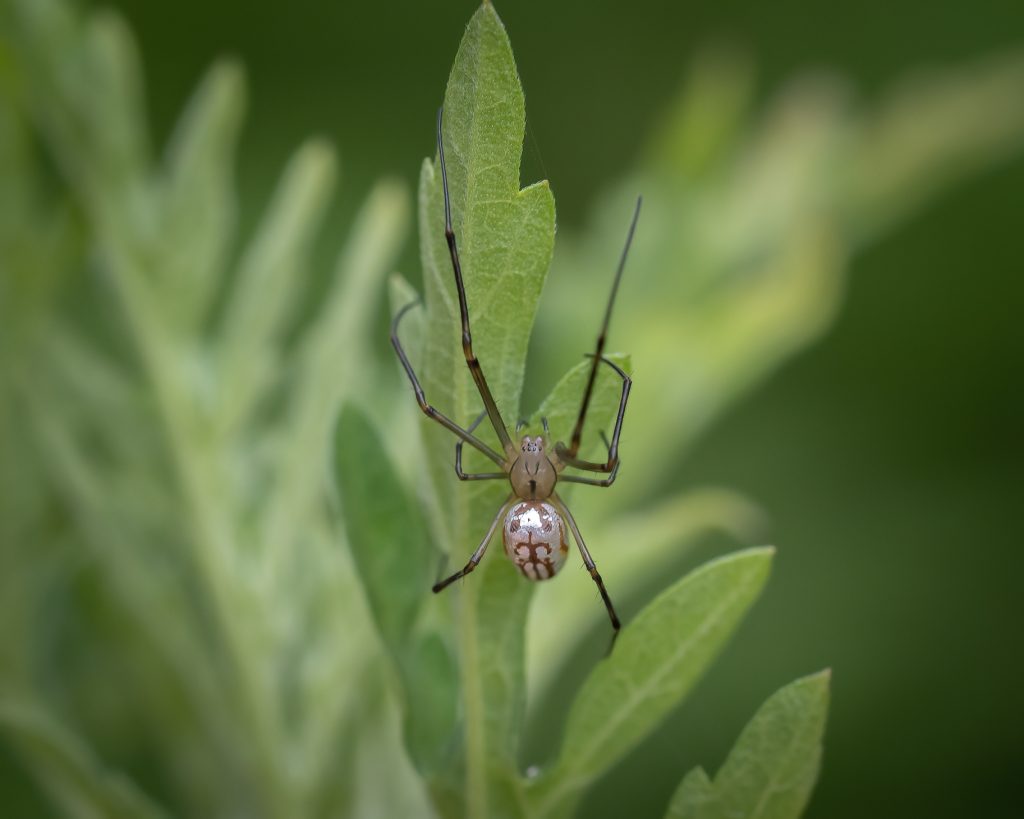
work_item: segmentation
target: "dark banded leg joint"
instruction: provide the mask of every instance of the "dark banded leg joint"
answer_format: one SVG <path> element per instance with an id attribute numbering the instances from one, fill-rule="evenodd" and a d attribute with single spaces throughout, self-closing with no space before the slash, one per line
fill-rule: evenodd
<path id="1" fill-rule="evenodd" d="M 432 588 L 433 593 L 439 593 L 449 585 L 459 579 L 471 573 L 477 566 L 477 562 L 470 561 L 465 567 L 448 578 L 435 584 Z"/>

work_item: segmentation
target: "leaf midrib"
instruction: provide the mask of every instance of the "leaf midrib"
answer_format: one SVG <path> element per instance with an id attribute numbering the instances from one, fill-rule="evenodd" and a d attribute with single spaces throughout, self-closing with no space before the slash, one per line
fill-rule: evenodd
<path id="1" fill-rule="evenodd" d="M 472 817 L 486 817 L 489 805 L 489 785 L 485 762 L 490 756 L 487 751 L 485 707 L 479 663 L 477 612 L 479 583 L 463 584 L 460 637 L 462 657 L 462 685 L 466 711 L 465 718 L 467 814 Z M 460 229 L 472 264 L 474 231 L 471 222 L 467 230 L 467 213 L 475 191 L 476 183 L 468 161 L 463 157 L 465 188 Z M 470 153 L 478 143 L 480 124 L 478 98 L 475 92 L 471 98 L 472 109 L 467 113 Z M 468 493 L 456 493 L 461 531 L 467 539 L 472 518 Z M 468 407 L 468 386 L 466 378 L 453 377 L 452 382 L 458 393 L 456 404 L 464 418 Z M 483 33 L 473 54 L 472 76 L 478 75 L 483 53 Z M 458 370 L 458 356 L 453 356 L 453 367 Z"/>

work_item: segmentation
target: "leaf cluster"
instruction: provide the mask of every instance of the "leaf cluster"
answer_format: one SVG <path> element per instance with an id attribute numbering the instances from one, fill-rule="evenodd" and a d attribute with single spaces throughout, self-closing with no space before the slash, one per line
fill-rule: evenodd
<path id="1" fill-rule="evenodd" d="M 240 231 L 233 169 L 245 106 L 243 72 L 231 61 L 214 65 L 190 100 L 167 146 L 155 147 L 146 126 L 139 54 L 121 19 L 108 11 L 85 12 L 62 0 L 4 0 L 0 19 L 0 739 L 61 812 L 74 816 L 570 816 L 586 793 L 686 698 L 765 586 L 773 551 L 748 548 L 678 576 L 688 548 L 712 531 L 746 544 L 760 539 L 764 517 L 751 502 L 724 488 L 667 489 L 684 449 L 728 406 L 829 325 L 841 298 L 847 258 L 957 180 L 1017 148 L 1024 133 L 1024 60 L 1014 55 L 903 84 L 873 108 L 858 107 L 832 83 L 795 83 L 755 117 L 750 70 L 734 58 L 704 58 L 632 173 L 610 183 L 584 232 L 562 231 L 554 258 L 555 204 L 547 183 L 519 184 L 525 106 L 506 32 L 488 2 L 471 19 L 445 93 L 445 134 L 455 227 L 463 257 L 476 347 L 506 421 L 550 419 L 555 438 L 569 434 L 586 370 L 561 351 L 586 349 L 605 302 L 598 271 L 612 272 L 636 193 L 646 202 L 613 330 L 633 354 L 612 353 L 623 368 L 639 367 L 621 445 L 626 464 L 613 490 L 566 493 L 616 601 L 636 609 L 611 656 L 595 664 L 566 704 L 569 718 L 548 759 L 524 759 L 522 741 L 580 645 L 606 640 L 604 614 L 587 573 L 571 570 L 537 589 L 494 552 L 468 580 L 438 598 L 428 593 L 443 556 L 461 563 L 492 521 L 505 487 L 455 482 L 452 437 L 422 418 L 393 359 L 379 359 L 370 321 L 407 231 L 409 199 L 401 183 L 383 180 L 370 191 L 327 272 L 312 261 L 337 171 L 333 149 L 313 139 L 295 151 L 253 232 Z M 686 775 L 667 808 L 669 817 L 797 816 L 807 801 L 820 762 L 829 677 L 820 673 L 783 687 L 756 714 L 713 779 L 700 768 Z M 400 330 L 431 401 L 464 425 L 481 409 L 462 356 L 436 158 L 423 163 L 418 200 L 423 300 Z M 601 377 L 585 442 L 597 454 L 618 400 L 616 379 Z M 523 389 L 532 333 L 531 380 L 555 386 L 537 403 Z M 417 296 L 397 275 L 389 281 L 393 309 Z M 307 298 L 312 276 L 322 278 L 321 298 Z"/>
<path id="2" fill-rule="evenodd" d="M 629 623 L 610 656 L 596 666 L 572 702 L 560 752 L 545 769 L 521 761 L 520 741 L 527 704 L 524 619 L 533 591 L 499 555 L 489 554 L 476 572 L 446 597 L 457 598 L 441 613 L 424 596 L 437 555 L 448 552 L 455 562 L 487 529 L 508 487 L 477 491 L 456 482 L 451 467 L 454 440 L 425 418 L 422 427 L 430 477 L 424 494 L 435 525 L 425 527 L 397 469 L 374 465 L 374 491 L 362 487 L 359 467 L 385 448 L 369 419 L 353 408 L 342 413 L 335 444 L 336 468 L 350 544 L 382 638 L 392 656 L 403 696 L 406 745 L 443 816 L 571 816 L 586 790 L 678 705 L 720 650 L 765 584 L 773 550 L 752 549 L 709 563 L 669 587 Z M 525 121 L 523 96 L 507 36 L 493 8 L 485 4 L 469 23 L 453 67 L 444 101 L 444 132 L 453 223 L 459 245 L 474 332 L 474 345 L 505 418 L 549 419 L 554 440 L 567 439 L 577 412 L 588 365 L 583 361 L 564 375 L 537 411 L 528 416 L 520 408 L 528 338 L 553 247 L 555 206 L 546 182 L 519 189 L 519 164 Z M 444 230 L 440 169 L 436 158 L 424 163 L 420 187 L 420 232 L 424 266 L 425 320 L 402 335 L 416 352 L 426 396 L 460 423 L 467 424 L 483 409 L 461 348 L 458 304 Z M 615 378 L 601 378 L 590 418 L 589 443 L 601 445 L 594 430 L 608 427 L 614 417 L 618 388 Z M 399 300 L 412 298 L 411 287 L 399 280 L 393 288 Z"/>

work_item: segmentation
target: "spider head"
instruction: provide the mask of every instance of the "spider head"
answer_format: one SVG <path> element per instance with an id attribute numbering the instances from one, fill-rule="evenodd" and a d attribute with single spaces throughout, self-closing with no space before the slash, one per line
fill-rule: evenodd
<path id="1" fill-rule="evenodd" d="M 525 454 L 540 454 L 544 453 L 544 440 L 542 436 L 538 436 L 532 439 L 529 435 L 522 437 L 521 448 L 521 452 Z"/>

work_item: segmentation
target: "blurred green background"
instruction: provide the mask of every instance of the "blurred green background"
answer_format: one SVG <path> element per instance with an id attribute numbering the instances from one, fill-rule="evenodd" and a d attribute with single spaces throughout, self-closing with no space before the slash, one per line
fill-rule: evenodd
<path id="1" fill-rule="evenodd" d="M 793 357 L 728 410 L 679 459 L 664 489 L 717 484 L 738 490 L 763 507 L 779 557 L 765 597 L 685 708 L 603 782 L 584 807 L 584 816 L 619 816 L 624 793 L 639 816 L 662 807 L 683 770 L 700 763 L 714 769 L 765 695 L 797 675 L 832 666 L 833 694 L 823 771 L 808 817 L 1002 817 L 1016 814 L 1024 762 L 1024 661 L 1019 644 L 1024 553 L 1018 518 L 1024 484 L 1024 384 L 1020 316 L 1024 301 L 1024 149 L 1014 156 L 940 195 L 909 222 L 853 256 L 842 307 L 823 339 Z M 978 3 L 714 3 L 550 3 L 519 1 L 496 5 L 511 36 L 526 96 L 528 126 L 522 180 L 551 179 L 561 232 L 585 226 L 595 197 L 633 166 L 685 81 L 695 55 L 709 47 L 728 48 L 755 71 L 755 109 L 794 76 L 823 69 L 844 79 L 860 102 L 869 107 L 893 81 L 922 66 L 958 66 L 1024 44 L 1024 5 L 1010 0 Z M 372 183 L 383 175 L 399 176 L 414 191 L 420 162 L 433 152 L 433 119 L 459 38 L 476 4 L 258 3 L 125 0 L 112 4 L 125 14 L 141 45 L 151 123 L 161 145 L 199 78 L 215 57 L 233 53 L 246 65 L 250 101 L 238 171 L 243 230 L 253 225 L 289 152 L 310 133 L 323 134 L 340 148 L 341 189 L 317 248 L 326 260 Z M 526 401 L 538 399 L 575 353 L 559 350 L 556 364 L 534 348 Z M 12 758 L 2 785 L 23 815 L 36 815 Z M 419 281 L 415 236 L 405 244 L 398 268 Z M 672 372 L 651 373 L 637 360 L 638 378 L 673 379 Z M 383 304 L 377 318 L 380 355 L 386 356 Z M 589 325 L 574 329 L 582 352 L 593 333 Z M 614 348 L 630 350 L 630 341 L 613 327 Z"/>

